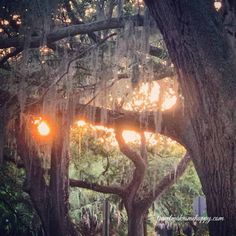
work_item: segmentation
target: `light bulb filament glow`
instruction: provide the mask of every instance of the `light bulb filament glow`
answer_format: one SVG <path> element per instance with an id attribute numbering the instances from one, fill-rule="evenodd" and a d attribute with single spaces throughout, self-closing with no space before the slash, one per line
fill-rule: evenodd
<path id="1" fill-rule="evenodd" d="M 48 136 L 50 133 L 50 128 L 46 122 L 44 121 L 43 121 L 39 122 L 39 124 L 37 125 L 37 129 L 38 133 L 42 136 Z"/>

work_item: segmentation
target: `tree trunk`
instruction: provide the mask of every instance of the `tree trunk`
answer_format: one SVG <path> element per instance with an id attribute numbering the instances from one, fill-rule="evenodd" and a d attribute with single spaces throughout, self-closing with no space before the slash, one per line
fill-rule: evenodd
<path id="1" fill-rule="evenodd" d="M 0 103 L 0 167 L 2 164 L 3 160 L 3 156 L 5 141 L 5 116 L 6 110 L 4 106 L 2 107 Z"/>
<path id="2" fill-rule="evenodd" d="M 144 215 L 145 211 L 143 211 L 137 206 L 139 205 L 131 204 L 126 207 L 126 209 L 128 217 L 128 236 L 143 236 L 144 234 Z"/>
<path id="3" fill-rule="evenodd" d="M 144 233 L 143 234 L 144 236 L 148 236 L 147 227 L 148 213 L 148 211 L 147 211 L 144 216 L 143 219 L 143 229 Z"/>
<path id="4" fill-rule="evenodd" d="M 216 146 L 210 148 L 215 148 L 210 151 L 205 149 L 206 147 L 202 146 L 202 151 L 206 150 L 205 154 L 200 155 L 203 160 L 200 164 L 196 163 L 201 170 L 201 180 L 203 188 L 204 194 L 206 195 L 207 207 L 208 216 L 212 218 L 217 217 L 224 217 L 224 220 L 216 221 L 212 219 L 212 220 L 209 224 L 210 235 L 214 236 L 219 235 L 225 236 L 236 235 L 236 214 L 235 195 L 233 187 L 234 185 L 234 174 L 235 172 L 231 169 L 235 166 L 233 159 L 235 154 L 231 154 L 227 151 L 234 150 L 221 144 L 221 147 L 219 142 Z M 209 142 L 206 142 L 207 149 L 209 149 Z M 196 162 L 197 157 L 195 157 L 193 162 Z"/>
<path id="5" fill-rule="evenodd" d="M 71 235 L 69 236 L 77 235 L 69 216 L 69 205 L 68 201 L 69 197 L 69 191 L 68 193 L 69 183 L 68 177 L 69 171 L 69 155 L 68 151 L 69 147 L 69 141 L 70 121 L 67 117 L 63 119 L 58 114 L 57 121 L 57 125 L 58 127 L 56 136 L 53 143 L 51 154 L 50 184 L 51 209 L 50 220 L 50 235 L 64 236 Z"/>
<path id="6" fill-rule="evenodd" d="M 20 131 L 17 136 L 17 143 L 18 153 L 23 161 L 26 172 L 26 180 L 24 188 L 27 193 L 29 194 L 35 208 L 41 220 L 44 231 L 46 236 L 68 236 L 66 235 L 74 236 L 78 235 L 69 217 L 68 198 L 68 189 L 69 185 L 68 180 L 68 169 L 69 165 L 68 146 L 69 128 L 65 126 L 70 123 L 64 123 L 59 119 L 58 123 L 59 131 L 54 139 L 51 155 L 50 182 L 49 187 L 45 180 L 45 171 L 42 165 L 42 161 L 39 156 L 38 149 L 32 142 L 30 146 L 31 133 L 28 133 L 28 128 L 26 123 L 22 119 L 22 126 L 19 121 L 16 130 Z"/>
<path id="7" fill-rule="evenodd" d="M 26 123 L 23 117 L 20 123 L 20 119 L 16 121 L 16 131 L 17 151 L 23 162 L 26 173 L 26 177 L 23 188 L 24 188 L 24 191 L 28 193 L 37 213 L 38 213 L 40 219 L 46 236 L 49 236 L 49 211 L 50 205 L 48 187 L 45 181 L 44 176 L 44 171 L 41 165 L 41 160 L 38 155 L 38 151 L 34 144 L 30 145 L 29 138 L 29 131 Z"/>
<path id="8" fill-rule="evenodd" d="M 128 213 L 128 236 L 143 236 L 144 234 L 143 222 L 143 218 L 142 214 L 138 213 L 134 211 Z"/>
<path id="9" fill-rule="evenodd" d="M 171 58 L 177 70 L 182 93 L 184 97 L 185 113 L 188 120 L 185 137 L 183 137 L 183 143 L 190 153 L 201 182 L 206 197 L 207 205 L 207 210 L 209 217 L 224 217 L 224 221 L 211 221 L 209 225 L 210 236 L 229 236 L 236 235 L 236 140 L 236 102 L 235 98 L 236 92 L 236 60 L 234 52 L 229 42 L 221 20 L 219 16 L 213 8 L 213 1 L 161 0 L 157 1 L 153 0 L 146 0 L 146 3 L 157 23 L 162 33 Z"/>

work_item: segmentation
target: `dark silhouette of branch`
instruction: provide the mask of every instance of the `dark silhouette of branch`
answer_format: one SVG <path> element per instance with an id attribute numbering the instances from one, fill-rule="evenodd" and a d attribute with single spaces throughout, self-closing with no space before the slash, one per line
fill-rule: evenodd
<path id="1" fill-rule="evenodd" d="M 91 46 L 81 53 L 72 59 L 71 59 L 67 65 L 66 71 L 55 81 L 45 90 L 40 99 L 41 100 L 43 99 L 46 94 L 47 94 L 51 87 L 58 84 L 69 72 L 70 67 L 72 63 L 81 58 L 88 53 L 101 45 L 107 40 L 111 37 L 115 35 L 116 35 L 116 33 L 112 33 L 114 34 L 109 35 L 100 41 L 96 44 Z"/>
<path id="2" fill-rule="evenodd" d="M 89 189 L 97 192 L 111 194 L 116 194 L 122 196 L 123 196 L 124 192 L 124 189 L 122 187 L 116 186 L 109 186 L 101 185 L 96 183 L 92 183 L 87 181 L 71 179 L 69 181 L 70 186 L 73 187 L 77 187 Z"/>
<path id="3" fill-rule="evenodd" d="M 133 15 L 135 16 L 128 17 L 112 18 L 108 20 L 105 20 L 88 23 L 85 24 L 73 25 L 61 28 L 53 31 L 46 36 L 46 42 L 49 43 L 55 42 L 68 37 L 72 37 L 79 34 L 87 34 L 93 32 L 102 30 L 111 29 L 123 28 L 128 20 L 133 21 L 136 26 L 142 26 L 143 24 L 143 16 L 139 15 Z M 13 47 L 17 48 L 22 47 L 24 46 L 25 38 L 24 36 L 20 36 L 18 37 L 7 39 L 0 39 L 0 48 L 8 48 Z M 31 48 L 35 48 L 40 46 L 42 41 L 42 36 L 36 36 L 31 38 L 30 45 Z"/>
<path id="4" fill-rule="evenodd" d="M 65 1 L 65 4 L 64 2 L 67 12 L 68 15 L 71 20 L 72 24 L 76 25 L 80 25 L 85 23 L 83 22 L 77 18 L 72 8 L 71 9 L 71 4 L 67 1 Z M 96 43 L 98 43 L 100 39 L 94 32 L 89 32 L 91 33 L 88 33 L 89 38 L 90 38 Z"/>
<path id="5" fill-rule="evenodd" d="M 78 120 L 84 120 L 92 124 L 106 126 L 104 127 L 125 130 L 131 130 L 139 132 L 144 131 L 162 134 L 172 139 L 185 146 L 188 139 L 187 134 L 189 125 L 189 121 L 185 115 L 183 105 L 179 98 L 177 102 L 174 106 L 167 110 L 161 111 L 148 111 L 140 112 L 117 109 L 112 110 L 110 109 L 88 105 L 79 103 L 76 103 L 76 98 L 74 98 L 74 117 L 72 123 Z M 35 103 L 30 106 L 26 106 L 24 113 L 37 114 L 41 112 L 41 103 Z M 103 119 L 103 114 L 106 114 L 106 119 Z"/>
<path id="6" fill-rule="evenodd" d="M 6 69 L 8 68 L 5 66 L 4 67 L 4 63 L 8 61 L 8 59 L 9 59 L 16 56 L 23 51 L 23 48 L 21 47 L 17 48 L 15 48 L 15 50 L 9 53 L 5 56 L 2 58 L 1 57 L 0 63 L 0 67 Z"/>
<path id="7" fill-rule="evenodd" d="M 163 134 L 171 138 L 184 145 L 185 139 L 186 128 L 188 124 L 184 115 L 182 104 L 180 101 L 171 108 L 167 110 L 163 111 L 137 112 L 133 111 L 121 110 L 112 110 L 93 106 L 89 105 L 79 104 L 75 105 L 75 116 L 74 120 L 83 119 L 93 124 L 105 126 L 111 128 L 124 130 L 125 129 L 137 131 L 146 131 Z M 102 119 L 102 113 L 106 113 L 107 120 Z"/>

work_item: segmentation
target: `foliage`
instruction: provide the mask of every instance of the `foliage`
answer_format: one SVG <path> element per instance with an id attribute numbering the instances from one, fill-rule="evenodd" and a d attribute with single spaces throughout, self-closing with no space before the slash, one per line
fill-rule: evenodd
<path id="1" fill-rule="evenodd" d="M 70 169 L 70 177 L 89 181 L 92 183 L 98 183 L 107 185 L 114 184 L 124 185 L 130 181 L 133 167 L 132 163 L 119 152 L 117 144 L 114 141 L 114 135 L 110 130 L 105 131 L 97 130 L 95 127 L 85 123 L 84 126 L 74 127 L 71 138 L 71 151 L 72 159 Z M 153 232 L 157 216 L 191 216 L 193 199 L 197 196 L 202 195 L 200 183 L 192 164 L 174 186 L 169 189 L 158 199 L 154 203 L 152 208 L 149 212 L 148 223 L 148 231 Z M 157 144 L 153 145 L 149 142 L 147 146 L 148 154 L 148 168 L 145 179 L 143 184 L 146 190 L 153 188 L 159 180 L 171 170 L 180 160 L 185 152 L 184 148 L 173 141 L 163 136 L 155 135 L 155 139 L 157 140 Z M 78 223 L 82 217 L 75 217 L 75 212 L 82 211 L 83 205 L 93 211 L 100 222 L 102 221 L 101 208 L 103 202 L 105 198 L 104 194 L 94 192 L 89 190 L 77 189 L 71 189 L 70 193 L 71 213 Z M 121 216 L 121 222 L 125 223 L 127 219 L 120 198 L 113 195 L 109 195 L 108 199 L 114 205 Z M 125 229 L 121 223 L 118 228 L 120 231 L 120 235 L 125 234 Z M 139 140 L 129 144 L 134 149 L 139 146 Z M 78 153 L 78 146 L 80 146 L 79 151 Z M 76 194 L 79 197 L 75 198 Z"/>
<path id="2" fill-rule="evenodd" d="M 18 236 L 21 235 L 43 235 L 41 226 L 40 221 L 28 196 L 22 189 L 23 187 L 24 171 L 18 169 L 12 164 L 5 164 L 0 168 L 0 235 Z"/>

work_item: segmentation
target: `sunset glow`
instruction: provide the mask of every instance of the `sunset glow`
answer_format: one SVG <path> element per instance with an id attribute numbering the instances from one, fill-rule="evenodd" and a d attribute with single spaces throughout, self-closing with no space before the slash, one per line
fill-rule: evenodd
<path id="1" fill-rule="evenodd" d="M 177 100 L 177 97 L 175 96 L 171 96 L 173 97 L 169 97 L 165 98 L 164 102 L 162 104 L 162 111 L 165 110 L 169 109 L 173 106 L 174 106 Z"/>
<path id="2" fill-rule="evenodd" d="M 86 125 L 86 122 L 82 120 L 78 120 L 80 121 L 77 121 L 77 125 L 78 127 L 82 127 Z"/>
<path id="3" fill-rule="evenodd" d="M 160 94 L 160 85 L 156 82 L 154 81 L 150 83 L 142 83 L 139 88 L 136 88 L 133 92 L 128 102 L 124 104 L 124 109 L 129 110 L 141 111 L 142 110 L 152 110 L 156 108 L 157 108 L 157 106 Z"/>
<path id="4" fill-rule="evenodd" d="M 128 130 L 124 130 L 122 134 L 123 137 L 126 142 L 129 143 L 140 141 L 140 136 L 137 132 Z"/>
<path id="5" fill-rule="evenodd" d="M 118 145 L 115 139 L 115 133 L 114 129 L 110 128 L 107 128 L 104 126 L 99 125 L 99 126 L 89 124 L 82 120 L 80 120 L 76 122 L 76 123 L 79 128 L 87 127 L 85 126 L 90 126 L 91 129 L 95 131 L 103 131 L 108 134 L 109 134 L 109 138 L 107 138 L 107 136 L 105 141 L 104 138 L 101 137 L 97 139 L 102 143 L 107 142 L 109 142 L 112 146 L 116 146 Z M 141 139 L 140 134 L 134 131 L 130 130 L 124 130 L 122 133 L 122 137 L 123 137 L 126 143 L 136 143 L 141 141 Z M 149 132 L 144 132 L 147 143 L 151 145 L 156 145 L 157 143 L 157 139 L 156 141 L 155 135 Z"/>

